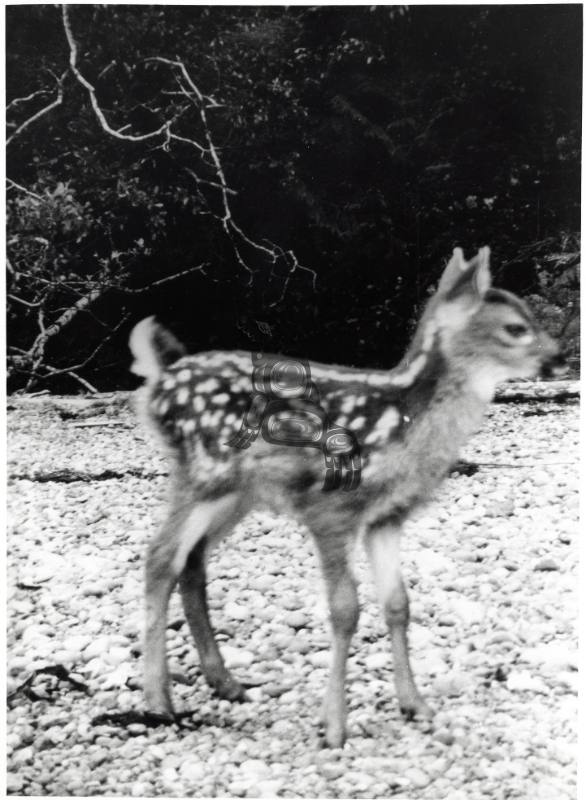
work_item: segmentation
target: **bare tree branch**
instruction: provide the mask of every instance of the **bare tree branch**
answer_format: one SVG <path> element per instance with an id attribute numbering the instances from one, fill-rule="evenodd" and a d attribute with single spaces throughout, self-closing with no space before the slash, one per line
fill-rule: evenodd
<path id="1" fill-rule="evenodd" d="M 31 308 L 37 308 L 41 305 L 41 301 L 37 302 L 29 302 L 12 294 L 7 294 L 6 297 L 16 302 Z"/>
<path id="2" fill-rule="evenodd" d="M 6 178 L 6 181 L 8 185 L 7 189 L 8 188 L 14 188 L 19 190 L 40 201 L 43 199 L 40 195 L 24 187 L 17 183 L 13 180 L 9 178 Z"/>
<path id="3" fill-rule="evenodd" d="M 121 287 L 123 286 L 117 287 L 119 290 L 127 294 L 138 294 L 146 292 L 155 287 L 177 279 L 186 275 L 196 272 L 201 272 L 205 275 L 205 267 L 209 266 L 209 263 L 203 263 L 155 281 L 145 286 L 139 288 Z"/>
<path id="4" fill-rule="evenodd" d="M 63 83 L 67 75 L 65 71 L 57 81 L 58 88 L 57 93 L 57 97 L 49 104 L 34 114 L 22 123 L 11 136 L 6 139 L 6 146 L 7 146 L 28 127 L 42 117 L 61 104 L 63 100 Z"/>
<path id="5" fill-rule="evenodd" d="M 167 131 L 171 123 L 168 120 L 155 130 L 145 134 L 138 135 L 121 133 L 121 129 L 117 130 L 111 127 L 98 103 L 95 87 L 83 76 L 77 65 L 78 49 L 77 44 L 72 32 L 69 16 L 69 6 L 66 4 L 62 4 L 62 15 L 64 28 L 70 51 L 69 63 L 72 71 L 78 81 L 88 92 L 91 104 L 97 118 L 105 132 L 116 138 L 127 141 L 138 142 L 154 138 L 160 136 Z"/>
<path id="6" fill-rule="evenodd" d="M 47 89 L 42 89 L 34 92 L 26 96 L 18 98 L 13 99 L 10 103 L 8 103 L 5 110 L 7 111 L 11 109 L 12 107 L 23 103 L 28 102 L 36 97 L 41 95 L 45 95 L 49 93 Z"/>

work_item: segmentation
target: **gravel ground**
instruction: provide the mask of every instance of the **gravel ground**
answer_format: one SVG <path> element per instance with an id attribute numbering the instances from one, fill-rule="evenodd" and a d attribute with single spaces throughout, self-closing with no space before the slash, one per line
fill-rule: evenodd
<path id="1" fill-rule="evenodd" d="M 176 596 L 171 607 L 168 643 L 177 709 L 195 711 L 187 727 L 151 727 L 115 713 L 141 710 L 142 569 L 145 546 L 163 512 L 166 467 L 118 397 L 108 397 L 101 408 L 74 398 L 17 399 L 9 405 L 8 792 L 25 795 L 82 795 L 373 798 L 393 797 L 412 800 L 504 799 L 569 800 L 575 796 L 577 654 L 575 641 L 578 490 L 578 400 L 493 404 L 483 431 L 475 437 L 462 457 L 480 465 L 475 474 L 452 474 L 432 504 L 408 523 L 404 547 L 404 573 L 411 588 L 413 661 L 421 690 L 437 712 L 433 724 L 403 721 L 394 698 L 389 648 L 362 554 L 360 560 L 362 614 L 349 663 L 349 738 L 343 751 L 318 748 L 315 719 L 326 681 L 328 625 L 310 538 L 293 521 L 255 512 L 210 557 L 210 609 L 228 663 L 250 688 L 250 703 L 234 704 L 213 698 L 201 675 Z M 76 471 L 94 480 L 66 482 Z"/>

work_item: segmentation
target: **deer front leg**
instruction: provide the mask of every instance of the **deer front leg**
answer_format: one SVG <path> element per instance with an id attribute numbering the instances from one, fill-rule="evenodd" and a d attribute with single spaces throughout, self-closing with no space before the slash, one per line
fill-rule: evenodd
<path id="1" fill-rule="evenodd" d="M 394 676 L 397 695 L 401 711 L 409 719 L 419 716 L 430 719 L 434 713 L 421 697 L 414 681 L 409 656 L 407 631 L 409 620 L 409 602 L 407 592 L 401 575 L 400 556 L 400 528 L 392 526 L 370 528 L 366 536 L 366 542 L 386 622 L 390 635 L 393 653 Z"/>
<path id="2" fill-rule="evenodd" d="M 205 551 L 205 540 L 201 540 L 193 549 L 189 555 L 185 568 L 180 578 L 180 588 L 185 614 L 199 654 L 202 671 L 208 683 L 220 697 L 229 700 L 245 699 L 245 690 L 226 668 L 215 638 L 209 617 L 206 586 Z"/>
<path id="3" fill-rule="evenodd" d="M 318 551 L 320 555 L 329 605 L 333 639 L 331 665 L 327 689 L 322 710 L 322 719 L 325 729 L 325 743 L 330 747 L 342 747 L 346 738 L 346 718 L 347 714 L 345 692 L 346 662 L 351 640 L 357 626 L 359 615 L 359 608 L 355 581 L 348 565 L 344 537 L 337 537 L 334 533 L 331 537 L 317 538 Z"/>

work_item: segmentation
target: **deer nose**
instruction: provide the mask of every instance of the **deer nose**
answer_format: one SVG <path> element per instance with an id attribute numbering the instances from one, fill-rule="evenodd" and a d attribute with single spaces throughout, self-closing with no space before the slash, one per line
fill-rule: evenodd
<path id="1" fill-rule="evenodd" d="M 560 377 L 568 372 L 568 365 L 565 355 L 561 352 L 557 352 L 546 359 L 542 364 L 540 372 L 540 378 L 553 378 Z"/>

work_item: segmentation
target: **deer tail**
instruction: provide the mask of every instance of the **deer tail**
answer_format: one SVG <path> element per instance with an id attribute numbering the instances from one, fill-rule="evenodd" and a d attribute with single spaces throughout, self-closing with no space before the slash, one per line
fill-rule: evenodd
<path id="1" fill-rule="evenodd" d="M 132 330 L 129 341 L 129 347 L 134 358 L 131 371 L 145 378 L 150 382 L 156 381 L 167 367 L 186 354 L 185 348 L 170 331 L 156 321 L 155 317 L 151 316 L 138 323 Z"/>

